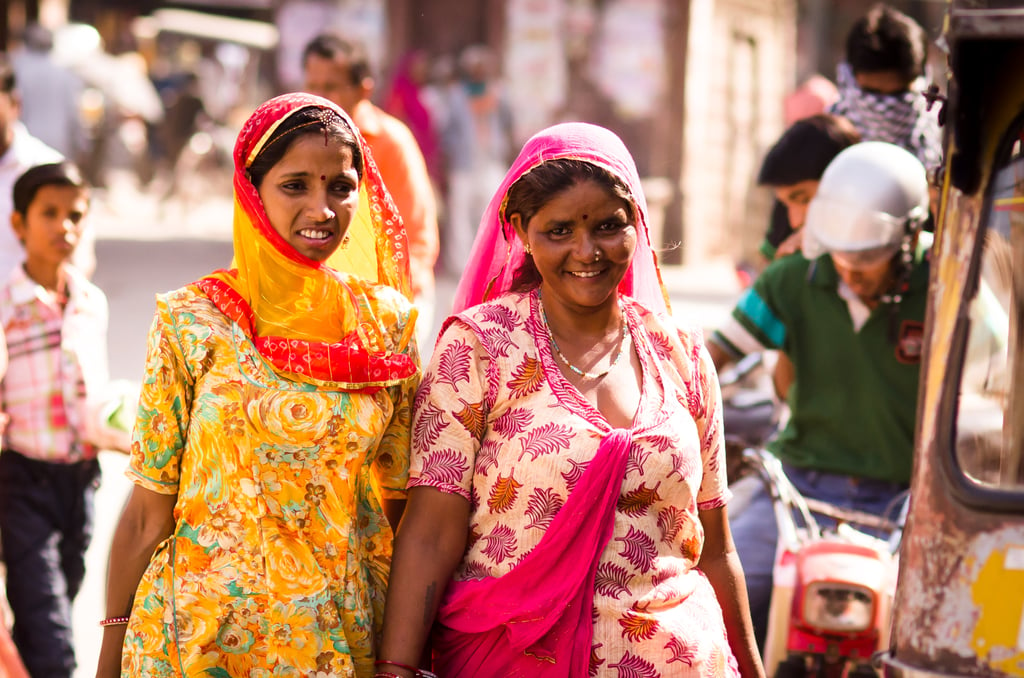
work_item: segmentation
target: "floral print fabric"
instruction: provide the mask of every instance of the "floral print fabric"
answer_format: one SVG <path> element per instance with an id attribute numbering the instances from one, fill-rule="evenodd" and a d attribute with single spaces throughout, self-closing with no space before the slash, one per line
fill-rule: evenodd
<path id="1" fill-rule="evenodd" d="M 174 534 L 158 547 L 137 591 L 125 641 L 123 676 L 372 677 L 375 636 L 379 632 L 393 536 L 382 510 L 382 499 L 403 497 L 408 471 L 409 422 L 413 383 L 367 394 L 284 380 L 265 362 L 247 335 L 194 286 L 158 298 L 128 476 L 143 488 L 177 497 Z M 399 342 L 410 311 L 409 303 L 395 290 L 351 281 L 363 306 L 391 329 L 389 340 Z"/>
<path id="2" fill-rule="evenodd" d="M 698 333 L 679 332 L 669 320 L 624 297 L 626 319 L 643 368 L 642 393 L 615 518 L 614 533 L 597 566 L 593 614 L 594 630 L 590 675 L 603 677 L 718 676 L 737 673 L 726 638 L 721 611 L 709 582 L 696 567 L 704 542 L 698 511 L 722 506 L 727 500 L 719 394 L 712 364 Z M 465 497 L 471 502 L 470 537 L 466 555 L 454 576 L 458 581 L 508 573 L 538 543 L 611 426 L 563 375 L 552 356 L 535 293 L 507 295 L 459 314 L 441 335 L 416 397 L 410 487 L 426 486 Z"/>

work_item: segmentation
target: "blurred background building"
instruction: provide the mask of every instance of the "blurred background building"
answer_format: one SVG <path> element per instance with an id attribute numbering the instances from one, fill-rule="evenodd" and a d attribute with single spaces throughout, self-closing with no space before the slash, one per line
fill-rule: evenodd
<path id="1" fill-rule="evenodd" d="M 460 53 L 468 45 L 486 45 L 494 51 L 511 107 L 516 145 L 542 126 L 568 118 L 596 122 L 617 131 L 634 153 L 655 213 L 653 235 L 666 250 L 661 257 L 668 263 L 692 263 L 715 257 L 740 261 L 752 257 L 768 223 L 769 195 L 753 185 L 761 157 L 785 126 L 784 99 L 814 73 L 833 79 L 849 26 L 872 4 L 870 0 L 193 0 L 173 2 L 150 0 L 6 0 L 0 19 L 0 44 L 17 49 L 20 32 L 32 20 L 56 30 L 71 23 L 94 26 L 105 54 L 140 57 L 154 86 L 167 106 L 166 89 L 174 84 L 176 97 L 185 88 L 176 78 L 184 70 L 198 75 L 195 91 L 207 116 L 229 127 L 269 95 L 301 87 L 300 53 L 308 38 L 330 26 L 364 41 L 379 73 L 377 95 L 382 98 L 396 66 L 411 50 L 422 50 L 433 63 L 425 84 L 443 88 Z M 916 17 L 933 39 L 939 37 L 944 2 L 893 0 L 891 4 Z M 128 110 L 152 130 L 157 123 L 144 112 Z"/>

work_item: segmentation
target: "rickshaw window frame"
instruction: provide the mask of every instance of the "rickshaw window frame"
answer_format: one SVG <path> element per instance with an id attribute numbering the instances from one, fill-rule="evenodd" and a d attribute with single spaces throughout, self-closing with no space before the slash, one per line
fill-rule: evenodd
<path id="1" fill-rule="evenodd" d="M 994 199 L 995 169 L 1007 166 L 1012 154 L 1013 146 L 1024 132 L 1024 112 L 1015 117 L 1002 138 L 993 157 L 992 168 L 987 180 L 986 193 L 981 212 L 983 219 L 979 224 L 970 258 L 964 290 L 957 313 L 957 319 L 951 343 L 950 369 L 946 372 L 943 388 L 945 395 L 940 402 L 940 420 L 949 421 L 947 435 L 936 435 L 939 463 L 953 497 L 957 502 L 974 510 L 991 513 L 1019 513 L 1024 507 L 1024 485 L 994 488 L 970 479 L 959 464 L 956 441 L 958 426 L 960 392 L 970 330 L 969 310 L 977 295 L 980 283 L 982 257 L 984 250 L 984 236 L 989 227 Z"/>

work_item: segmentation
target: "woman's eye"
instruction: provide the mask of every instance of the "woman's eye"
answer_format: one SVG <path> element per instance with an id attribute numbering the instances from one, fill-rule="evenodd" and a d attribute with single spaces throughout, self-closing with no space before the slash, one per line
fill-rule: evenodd
<path id="1" fill-rule="evenodd" d="M 282 184 L 282 188 L 287 191 L 299 191 L 304 190 L 305 186 L 304 182 L 295 180 L 293 181 L 289 181 Z"/>
<path id="2" fill-rule="evenodd" d="M 332 191 L 340 194 L 347 195 L 354 191 L 355 187 L 349 183 L 345 182 L 337 183 L 331 186 Z"/>
<path id="3" fill-rule="evenodd" d="M 561 237 L 567 235 L 571 233 L 571 229 L 569 227 L 565 227 L 559 226 L 560 227 L 555 227 L 549 230 L 548 234 L 553 237 Z"/>
<path id="4" fill-rule="evenodd" d="M 600 225 L 599 229 L 601 232 L 610 234 L 617 233 L 629 227 L 631 224 L 624 221 L 616 220 L 611 220 Z"/>

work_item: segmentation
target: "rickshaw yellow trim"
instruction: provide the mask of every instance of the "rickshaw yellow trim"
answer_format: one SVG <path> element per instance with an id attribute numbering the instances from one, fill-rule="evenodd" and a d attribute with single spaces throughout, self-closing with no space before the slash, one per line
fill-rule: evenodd
<path id="1" fill-rule="evenodd" d="M 972 635 L 972 646 L 979 658 L 986 658 L 989 665 L 1010 675 L 1024 675 L 1024 545 L 1008 545 L 1003 549 L 994 550 L 980 569 L 971 589 L 973 602 L 978 608 L 978 619 Z"/>

